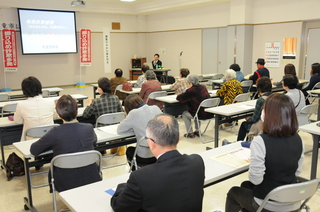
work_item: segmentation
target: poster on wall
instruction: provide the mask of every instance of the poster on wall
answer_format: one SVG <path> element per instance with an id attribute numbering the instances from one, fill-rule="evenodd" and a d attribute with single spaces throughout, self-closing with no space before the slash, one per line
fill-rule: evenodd
<path id="1" fill-rule="evenodd" d="M 280 42 L 266 42 L 265 45 L 265 67 L 280 67 Z"/>
<path id="2" fill-rule="evenodd" d="M 104 55 L 104 67 L 105 73 L 111 73 L 111 64 L 110 43 L 110 29 L 106 27 L 106 28 L 103 29 L 103 33 Z"/>
<path id="3" fill-rule="evenodd" d="M 91 36 L 91 30 L 89 29 L 82 29 L 81 28 L 79 38 L 80 36 L 80 62 L 81 66 L 91 66 L 92 58 L 92 53 Z"/>
<path id="4" fill-rule="evenodd" d="M 2 32 L 2 39 L 3 53 L 4 67 L 4 71 L 7 72 L 16 72 L 18 69 L 18 58 L 16 42 L 16 31 L 11 29 L 3 29 Z"/>

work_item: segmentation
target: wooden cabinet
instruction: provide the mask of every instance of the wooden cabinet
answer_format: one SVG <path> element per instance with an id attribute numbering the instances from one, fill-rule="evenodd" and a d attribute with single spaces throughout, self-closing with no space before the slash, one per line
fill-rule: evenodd
<path id="1" fill-rule="evenodd" d="M 131 67 L 132 69 L 137 68 L 141 68 L 144 63 L 146 63 L 146 58 L 132 58 L 131 61 Z"/>

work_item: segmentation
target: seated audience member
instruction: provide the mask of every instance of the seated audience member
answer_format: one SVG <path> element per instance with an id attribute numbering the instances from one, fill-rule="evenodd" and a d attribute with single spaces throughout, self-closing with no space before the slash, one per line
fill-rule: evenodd
<path id="1" fill-rule="evenodd" d="M 174 117 L 167 115 L 160 115 L 149 121 L 147 126 L 146 135 L 149 145 L 151 151 L 157 159 L 157 162 L 132 172 L 127 183 L 119 184 L 114 195 L 111 199 L 111 206 L 115 212 L 126 211 L 179 212 L 201 212 L 202 208 L 204 176 L 204 163 L 201 157 L 197 154 L 187 155 L 181 155 L 177 150 L 177 144 L 179 141 L 179 126 L 177 121 Z"/>
<path id="2" fill-rule="evenodd" d="M 294 65 L 289 63 L 290 64 L 287 64 L 284 68 L 284 75 L 288 75 L 288 74 L 296 76 L 296 70 Z M 282 80 L 280 82 L 276 82 L 272 81 L 272 83 L 274 86 L 281 87 L 283 85 Z"/>
<path id="3" fill-rule="evenodd" d="M 305 98 L 302 92 L 303 91 L 298 90 L 296 87 L 298 83 L 298 79 L 296 76 L 289 74 L 288 74 L 284 76 L 282 81 L 283 85 L 283 88 L 287 91 L 286 95 L 288 95 L 291 99 L 292 100 L 295 107 L 297 117 L 299 126 L 303 125 L 308 124 L 308 116 L 305 114 L 300 114 L 301 109 L 305 106 Z"/>
<path id="4" fill-rule="evenodd" d="M 126 78 L 122 77 L 123 73 L 123 71 L 119 68 L 115 70 L 114 75 L 115 73 L 115 78 L 111 78 L 110 80 L 111 86 L 111 94 L 114 94 L 115 91 L 117 86 L 122 84 L 127 81 Z M 120 100 L 124 100 L 126 98 L 126 94 L 119 91 L 117 91 L 116 94 L 119 98 Z"/>
<path id="5" fill-rule="evenodd" d="M 122 121 L 118 127 L 117 131 L 119 134 L 124 133 L 132 130 L 135 134 L 137 141 L 140 141 L 140 139 L 145 137 L 145 132 L 148 121 L 149 121 L 157 115 L 162 113 L 160 109 L 156 105 L 150 106 L 143 102 L 140 96 L 136 94 L 133 94 L 128 96 L 125 100 L 124 104 L 126 113 L 127 113 L 127 117 Z M 147 140 L 144 139 L 140 144 L 137 151 L 136 159 L 138 164 L 148 164 L 155 163 L 156 159 L 150 150 L 148 144 Z M 133 159 L 133 155 L 136 147 L 131 146 L 127 149 L 126 153 L 128 161 L 130 161 Z"/>
<path id="6" fill-rule="evenodd" d="M 312 90 L 313 87 L 319 82 L 320 82 L 320 64 L 318 63 L 313 63 L 311 66 L 310 74 L 311 76 L 308 85 L 300 91 L 302 91 L 304 93 L 305 97 L 309 96 L 308 95 L 307 91 Z M 309 105 L 310 103 L 308 99 L 306 98 L 306 105 Z"/>
<path id="7" fill-rule="evenodd" d="M 231 69 L 235 71 L 236 73 L 236 77 L 235 79 L 240 82 L 244 80 L 244 76 L 242 72 L 240 71 L 241 69 L 239 65 L 237 64 L 234 64 L 230 65 L 229 69 Z M 223 81 L 224 83 L 226 80 L 226 78 L 224 78 Z"/>
<path id="8" fill-rule="evenodd" d="M 92 98 L 88 100 L 88 105 L 85 109 L 83 113 L 83 117 L 85 118 L 89 118 L 90 116 L 94 115 L 96 119 L 100 116 L 104 114 L 120 112 L 122 111 L 121 104 L 120 104 L 118 96 L 114 95 L 111 94 L 111 86 L 110 81 L 107 77 L 103 77 L 98 80 L 98 89 L 97 89 L 100 95 L 101 95 L 100 98 L 92 99 Z"/>
<path id="9" fill-rule="evenodd" d="M 284 94 L 274 93 L 266 99 L 262 117 L 263 123 L 263 133 L 254 139 L 250 147 L 251 151 L 249 171 L 249 181 L 242 182 L 241 187 L 232 187 L 227 194 L 226 205 L 225 212 L 233 212 L 240 211 L 243 207 L 246 211 L 255 212 L 266 196 L 270 191 L 280 186 L 295 183 L 297 183 L 296 176 L 301 173 L 304 156 L 304 149 L 302 141 L 297 132 L 298 128 L 298 123 L 294 106 L 290 98 Z M 300 206 L 300 202 L 296 203 L 282 203 L 275 201 L 268 201 L 263 211 L 296 211 L 295 206 Z"/>
<path id="10" fill-rule="evenodd" d="M 269 70 L 264 66 L 265 64 L 265 60 L 263 58 L 259 58 L 256 63 L 257 64 L 257 68 L 258 68 L 254 73 L 254 74 L 249 77 L 250 78 L 248 79 L 253 81 L 253 84 L 256 84 L 257 80 L 261 77 L 265 76 L 269 78 L 270 78 Z"/>
<path id="11" fill-rule="evenodd" d="M 41 94 L 42 94 L 42 86 L 40 82 L 36 77 L 31 76 L 24 79 L 21 84 L 22 90 L 24 95 L 28 99 L 18 102 L 14 116 L 14 122 L 19 124 L 23 124 L 23 129 L 21 139 L 23 142 L 25 132 L 30 128 L 43 125 L 47 125 L 54 124 L 53 120 L 55 117 L 55 102 L 51 99 L 43 98 Z"/>
<path id="12" fill-rule="evenodd" d="M 226 82 L 222 84 L 222 87 L 215 93 L 221 98 L 222 98 L 221 102 L 222 106 L 223 104 L 227 105 L 232 103 L 235 97 L 239 94 L 243 93 L 242 91 L 242 87 L 241 83 L 237 80 L 235 79 L 236 77 L 236 73 L 234 70 L 230 69 L 229 69 L 225 71 Z"/>
<path id="13" fill-rule="evenodd" d="M 134 87 L 141 88 L 143 83 L 147 81 L 146 76 L 145 78 L 145 73 L 148 69 L 149 71 L 149 66 L 145 64 L 143 66 L 142 64 L 141 70 L 143 74 L 139 76 L 135 85 L 134 86 Z"/>
<path id="14" fill-rule="evenodd" d="M 195 125 L 195 129 L 194 133 L 192 127 L 191 123 L 191 119 L 194 117 L 199 106 L 203 100 L 210 98 L 210 96 L 205 86 L 206 85 L 200 85 L 198 80 L 198 76 L 195 74 L 191 74 L 187 76 L 187 80 L 189 84 L 190 88 L 189 88 L 183 93 L 177 96 L 177 100 L 182 103 L 186 103 L 187 104 L 189 108 L 188 110 L 183 112 L 182 116 L 186 127 L 187 133 L 183 135 L 188 138 L 194 138 L 195 136 L 199 136 L 199 130 L 200 126 L 197 125 L 197 121 L 195 120 L 194 119 Z M 198 113 L 198 117 L 201 119 L 213 118 L 213 114 L 212 113 L 208 113 L 204 111 L 204 108 L 201 108 Z"/>
<path id="15" fill-rule="evenodd" d="M 84 123 L 80 123 L 76 120 L 77 114 L 77 102 L 69 95 L 64 95 L 57 101 L 56 110 L 59 116 L 63 120 L 63 124 L 52 129 L 36 142 L 31 145 L 30 152 L 34 155 L 38 155 L 49 150 L 53 150 L 53 157 L 58 155 L 86 151 L 94 149 L 94 145 L 98 140 L 91 124 Z M 54 172 L 55 188 L 59 192 L 102 180 L 96 163 L 84 167 L 75 169 L 62 169 L 55 167 Z M 51 186 L 51 174 L 49 170 L 49 183 Z"/>
<path id="16" fill-rule="evenodd" d="M 175 94 L 178 95 L 184 92 L 185 90 L 185 89 L 189 88 L 189 84 L 186 79 L 186 78 L 189 74 L 190 73 L 188 69 L 186 68 L 182 68 L 180 71 L 180 77 L 175 83 L 170 86 L 170 90 L 175 90 Z"/>
<path id="17" fill-rule="evenodd" d="M 155 73 L 151 70 L 147 70 L 145 74 L 147 81 L 142 85 L 141 90 L 139 96 L 144 100 L 142 101 L 146 102 L 150 93 L 157 91 L 162 91 L 161 84 L 156 78 L 156 77 Z M 161 110 L 163 106 L 163 103 L 159 101 L 151 99 L 148 101 L 148 105 L 157 105 Z"/>
<path id="18" fill-rule="evenodd" d="M 272 86 L 271 81 L 268 77 L 261 77 L 257 82 L 257 90 L 261 97 L 257 100 L 253 114 L 251 117 L 245 117 L 246 121 L 243 121 L 239 129 L 237 140 L 238 141 L 243 141 L 246 136 L 247 133 L 249 132 L 252 125 L 260 121 L 260 118 L 263 104 L 264 104 L 266 98 L 270 95 L 271 95 Z"/>

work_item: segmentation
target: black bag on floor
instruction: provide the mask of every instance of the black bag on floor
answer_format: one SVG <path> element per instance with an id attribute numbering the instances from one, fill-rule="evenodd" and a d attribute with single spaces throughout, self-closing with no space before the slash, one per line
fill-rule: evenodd
<path id="1" fill-rule="evenodd" d="M 17 155 L 14 152 L 10 154 L 6 162 L 7 172 L 7 180 L 9 181 L 15 176 L 21 176 L 25 175 L 24 164 L 23 160 Z"/>

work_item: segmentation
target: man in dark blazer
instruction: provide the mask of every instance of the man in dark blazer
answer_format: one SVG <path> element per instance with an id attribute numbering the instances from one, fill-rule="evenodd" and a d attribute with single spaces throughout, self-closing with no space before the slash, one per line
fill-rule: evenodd
<path id="1" fill-rule="evenodd" d="M 159 66 L 162 67 L 162 63 L 159 59 L 160 55 L 159 57 L 159 54 L 155 54 L 154 56 L 154 60 L 152 62 L 153 69 L 158 69 Z"/>
<path id="2" fill-rule="evenodd" d="M 178 123 L 175 118 L 169 115 L 162 114 L 157 116 L 148 123 L 146 132 L 146 136 L 151 151 L 157 159 L 157 162 L 132 172 L 127 183 L 119 184 L 115 193 L 111 200 L 111 206 L 115 212 L 132 212 L 136 211 L 147 212 L 145 211 L 160 212 L 170 211 L 179 212 L 202 212 L 202 206 L 204 178 L 204 164 L 202 159 L 198 154 L 190 155 L 182 155 L 175 149 L 179 140 L 179 128 Z"/>

